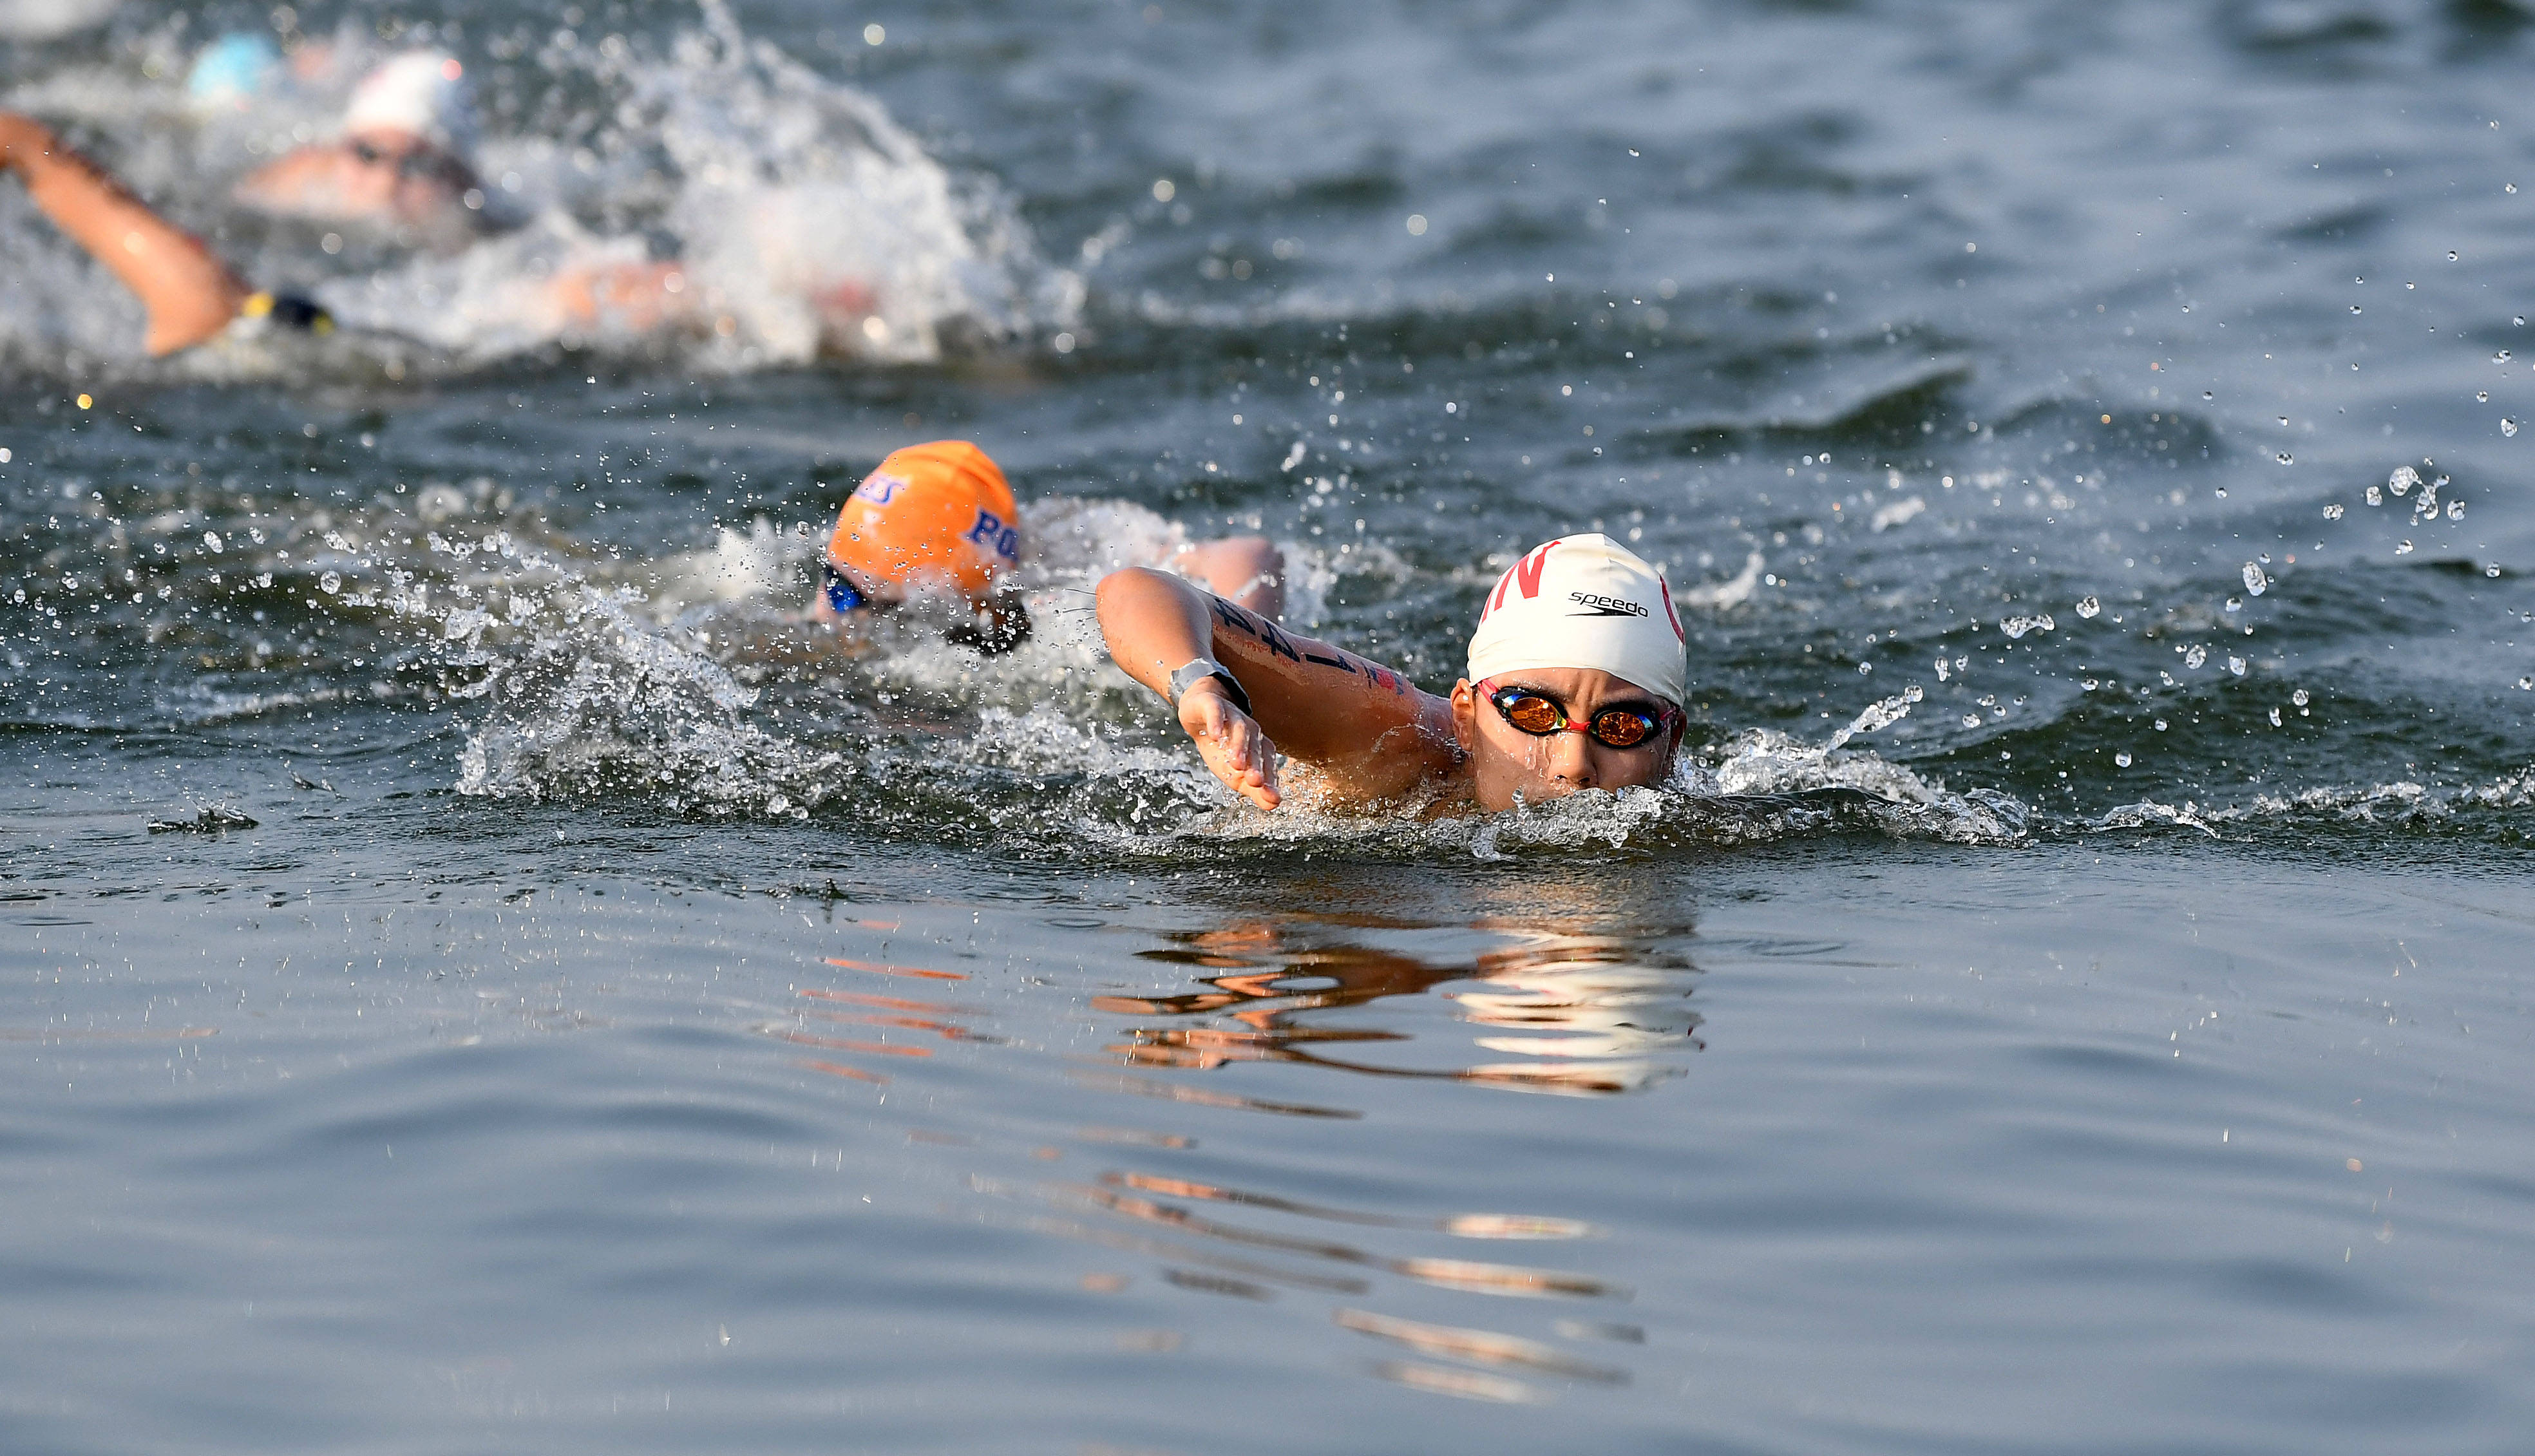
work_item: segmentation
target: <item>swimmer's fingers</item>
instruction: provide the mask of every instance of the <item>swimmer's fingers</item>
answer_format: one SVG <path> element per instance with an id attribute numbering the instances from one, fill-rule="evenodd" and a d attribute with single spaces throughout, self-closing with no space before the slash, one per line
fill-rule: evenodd
<path id="1" fill-rule="evenodd" d="M 1210 770 L 1228 787 L 1264 811 L 1272 811 L 1282 801 L 1276 778 L 1276 755 L 1272 744 L 1259 724 L 1240 709 L 1210 681 L 1202 681 L 1182 697 L 1179 719 Z"/>

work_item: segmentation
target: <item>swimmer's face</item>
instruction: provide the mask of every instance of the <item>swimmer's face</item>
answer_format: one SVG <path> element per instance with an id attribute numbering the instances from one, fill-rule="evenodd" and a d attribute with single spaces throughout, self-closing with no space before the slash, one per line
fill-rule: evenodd
<path id="1" fill-rule="evenodd" d="M 422 224 L 464 221 L 472 216 L 464 207 L 464 192 L 478 184 L 464 162 L 420 137 L 395 130 L 372 130 L 330 143 L 299 148 L 245 177 L 236 188 L 239 201 L 270 212 L 321 220 Z"/>
<path id="2" fill-rule="evenodd" d="M 1518 794 L 1525 802 L 1537 803 L 1590 788 L 1611 790 L 1659 782 L 1669 771 L 1685 724 L 1677 714 L 1646 743 L 1626 750 L 1609 747 L 1584 734 L 1561 731 L 1537 737 L 1520 732 L 1466 679 L 1455 685 L 1452 700 L 1456 740 L 1470 758 L 1474 796 L 1489 812 L 1510 810 Z M 1660 715 L 1670 704 L 1629 682 L 1600 669 L 1527 669 L 1499 675 L 1497 686 L 1528 689 L 1559 702 L 1571 723 L 1587 724 L 1595 714 L 1611 707 L 1643 708 Z"/>

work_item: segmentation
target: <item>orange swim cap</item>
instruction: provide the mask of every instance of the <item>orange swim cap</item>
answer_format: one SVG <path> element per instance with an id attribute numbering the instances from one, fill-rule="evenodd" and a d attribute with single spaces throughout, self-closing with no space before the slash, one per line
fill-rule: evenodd
<path id="1" fill-rule="evenodd" d="M 888 455 L 844 503 L 828 548 L 829 561 L 858 579 L 856 584 L 893 595 L 928 580 L 953 585 L 974 601 L 989 595 L 999 575 L 1017 566 L 1020 541 L 1016 504 L 1002 471 L 984 452 L 964 441 L 940 441 L 901 449 Z"/>

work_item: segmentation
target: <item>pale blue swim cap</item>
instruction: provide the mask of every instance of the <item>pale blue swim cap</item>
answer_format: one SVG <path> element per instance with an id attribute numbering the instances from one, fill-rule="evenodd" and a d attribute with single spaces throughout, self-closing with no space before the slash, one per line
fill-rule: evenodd
<path id="1" fill-rule="evenodd" d="M 275 44 L 261 33 L 232 31 L 216 39 L 201 52 L 189 75 L 186 88 L 189 100 L 198 108 L 239 108 L 265 91 L 273 85 L 281 58 Z"/>

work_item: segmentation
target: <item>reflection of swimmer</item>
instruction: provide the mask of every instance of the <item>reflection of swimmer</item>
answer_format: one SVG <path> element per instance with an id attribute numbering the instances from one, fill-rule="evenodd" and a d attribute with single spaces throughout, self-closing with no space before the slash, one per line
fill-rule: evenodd
<path id="1" fill-rule="evenodd" d="M 840 619 L 922 595 L 954 600 L 976 612 L 977 626 L 960 636 L 988 651 L 1005 650 L 1027 637 L 1030 623 L 1010 581 L 1024 547 L 1020 512 L 1002 470 L 983 451 L 964 441 L 940 441 L 899 450 L 887 456 L 846 500 L 822 559 L 823 586 L 812 606 L 814 616 Z M 1282 557 L 1266 538 L 1251 536 L 1185 545 L 1160 565 L 1272 622 L 1283 612 Z"/>
<path id="2" fill-rule="evenodd" d="M 494 210 L 469 157 L 477 129 L 472 98 L 461 62 L 443 52 L 416 50 L 390 57 L 355 86 L 337 139 L 299 147 L 243 178 L 233 196 L 239 204 L 278 215 L 389 230 L 401 239 L 453 250 L 519 220 Z M 197 238 L 160 215 L 117 180 L 31 118 L 0 111 L 0 169 L 16 169 L 46 217 L 133 289 L 150 315 L 145 347 L 159 356 L 207 342 L 243 318 L 256 330 L 275 324 L 325 329 L 332 324 L 316 305 L 258 292 Z M 637 258 L 582 240 L 582 251 L 503 303 L 504 317 L 547 337 L 570 332 L 633 334 L 728 332 L 732 320 L 715 289 L 693 285 L 681 263 Z M 843 350 L 863 336 L 877 300 L 862 281 L 795 266 L 773 282 L 821 342 Z M 207 51 L 188 87 L 198 107 L 215 110 L 246 104 L 274 83 L 275 69 L 256 48 L 220 42 Z"/>
<path id="3" fill-rule="evenodd" d="M 1446 698 L 1423 693 L 1391 670 L 1321 641 L 1293 637 L 1260 616 L 1162 573 L 1130 568 L 1103 578 L 1098 591 L 1099 620 L 1113 659 L 1130 675 L 1175 703 L 1181 725 L 1217 778 L 1265 811 L 1279 805 L 1278 754 L 1313 766 L 1340 807 L 1430 796 L 1431 813 L 1496 811 L 1587 789 L 1654 784 L 1668 773 L 1685 725 L 1685 639 L 1659 571 L 1602 534 L 1554 539 L 1523 556 L 1493 587 L 1469 646 L 1466 675 Z"/>
<path id="4" fill-rule="evenodd" d="M 1229 972 L 1205 979 L 1206 991 L 1167 997 L 1099 997 L 1092 1003 L 1100 1011 L 1208 1018 L 1217 1024 L 1136 1028 L 1129 1042 L 1109 1048 L 1133 1064 L 1206 1069 L 1243 1062 L 1298 1062 L 1378 1075 L 1449 1079 L 1527 1091 L 1586 1095 L 1641 1090 L 1671 1074 L 1666 1055 L 1701 1045 L 1692 1033 L 1701 1019 L 1686 1007 L 1688 967 L 1617 937 L 1533 931 L 1465 964 L 1429 962 L 1407 954 L 1357 944 L 1289 945 L 1276 928 L 1263 925 L 1201 933 L 1189 939 L 1196 959 Z M 1454 985 L 1462 1019 L 1492 1030 L 1474 1040 L 1482 1050 L 1533 1060 L 1445 1068 L 1391 1066 L 1341 1053 L 1345 1045 L 1399 1042 L 1400 1034 L 1369 1028 L 1352 1019 L 1343 1027 L 1325 1025 L 1317 1014 Z"/>

